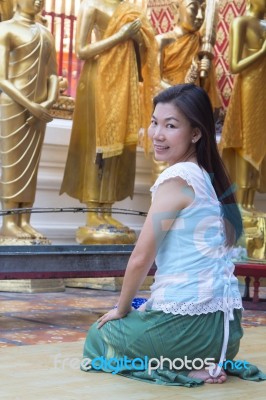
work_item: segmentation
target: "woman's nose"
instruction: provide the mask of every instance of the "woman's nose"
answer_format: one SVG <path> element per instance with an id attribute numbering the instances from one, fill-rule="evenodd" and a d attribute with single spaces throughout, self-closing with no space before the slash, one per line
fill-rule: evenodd
<path id="1" fill-rule="evenodd" d="M 154 130 L 154 134 L 153 136 L 158 139 L 161 139 L 163 136 L 163 130 L 161 126 L 159 125 L 157 125 Z"/>
<path id="2" fill-rule="evenodd" d="M 150 138 L 158 138 L 160 135 L 161 130 L 159 126 L 158 125 L 154 126 L 151 125 L 148 129 L 148 134 Z"/>

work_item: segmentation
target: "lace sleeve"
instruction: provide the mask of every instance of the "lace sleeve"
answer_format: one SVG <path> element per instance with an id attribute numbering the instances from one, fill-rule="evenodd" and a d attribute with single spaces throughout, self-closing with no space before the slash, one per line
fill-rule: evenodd
<path id="1" fill-rule="evenodd" d="M 178 164 L 172 165 L 174 166 L 169 167 L 162 172 L 157 179 L 155 183 L 151 188 L 150 190 L 152 194 L 152 198 L 153 198 L 160 184 L 169 179 L 179 177 L 186 181 L 188 185 L 193 187 L 192 181 L 191 180 L 189 171 L 185 167 Z"/>

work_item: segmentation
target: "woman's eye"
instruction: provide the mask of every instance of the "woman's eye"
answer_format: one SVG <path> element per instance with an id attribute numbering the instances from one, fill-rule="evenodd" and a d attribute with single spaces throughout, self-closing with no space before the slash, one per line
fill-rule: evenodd
<path id="1" fill-rule="evenodd" d="M 167 124 L 167 126 L 165 127 L 173 129 L 176 127 L 172 124 Z"/>
<path id="2" fill-rule="evenodd" d="M 151 126 L 156 126 L 157 124 L 157 122 L 153 120 L 151 120 Z"/>

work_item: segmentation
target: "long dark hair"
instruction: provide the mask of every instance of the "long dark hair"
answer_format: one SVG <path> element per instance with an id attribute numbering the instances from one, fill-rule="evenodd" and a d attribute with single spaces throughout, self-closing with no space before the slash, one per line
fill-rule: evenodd
<path id="1" fill-rule="evenodd" d="M 216 194 L 222 206 L 223 216 L 225 222 L 226 236 L 226 243 L 230 246 L 234 245 L 242 234 L 243 228 L 241 216 L 236 200 L 234 192 L 235 191 L 222 160 L 219 154 L 216 139 L 215 125 L 212 106 L 207 93 L 200 87 L 193 84 L 180 84 L 171 87 L 161 92 L 154 98 L 153 102 L 154 108 L 159 103 L 172 103 L 181 111 L 190 122 L 192 128 L 199 128 L 201 132 L 201 137 L 196 144 L 196 152 L 198 165 L 206 170 L 209 174 Z"/>

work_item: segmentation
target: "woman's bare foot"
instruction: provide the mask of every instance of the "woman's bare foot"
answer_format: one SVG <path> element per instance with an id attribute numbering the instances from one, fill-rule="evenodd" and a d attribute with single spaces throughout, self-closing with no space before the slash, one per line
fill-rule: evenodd
<path id="1" fill-rule="evenodd" d="M 192 370 L 188 375 L 189 377 L 194 378 L 200 379 L 207 383 L 213 384 L 216 383 L 220 384 L 225 382 L 227 380 L 227 376 L 224 370 L 222 369 L 219 375 L 216 377 L 215 378 L 210 375 L 208 369 L 203 369 L 199 370 Z"/>

